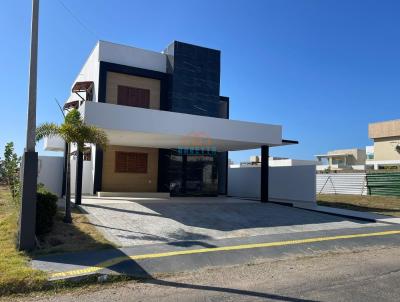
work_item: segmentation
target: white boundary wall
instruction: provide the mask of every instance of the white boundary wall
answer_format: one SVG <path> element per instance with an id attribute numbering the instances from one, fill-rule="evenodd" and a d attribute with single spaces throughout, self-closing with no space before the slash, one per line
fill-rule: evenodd
<path id="1" fill-rule="evenodd" d="M 62 190 L 63 172 L 64 158 L 57 156 L 39 156 L 38 177 L 38 183 L 43 183 L 46 188 L 61 198 Z M 83 161 L 82 194 L 87 194 L 91 195 L 93 190 L 93 180 L 92 161 Z M 71 157 L 71 194 L 74 195 L 75 193 L 76 165 L 76 159 L 73 157 Z"/>
<path id="2" fill-rule="evenodd" d="M 305 166 L 277 167 L 269 167 L 269 192 L 270 200 L 275 201 L 289 202 L 316 203 L 316 194 L 315 190 L 316 182 L 316 176 L 315 165 L 307 165 Z M 228 173 L 228 196 L 247 198 L 260 199 L 261 167 L 244 167 L 242 168 L 229 168 Z"/>
<path id="3" fill-rule="evenodd" d="M 327 174 L 317 174 L 316 189 L 317 194 L 340 194 L 363 195 L 367 195 L 368 190 L 367 189 L 366 173 L 331 173 Z"/>
<path id="4" fill-rule="evenodd" d="M 63 157 L 55 156 L 39 156 L 38 161 L 38 177 L 37 182 L 44 184 L 47 189 L 53 193 L 60 197 L 62 192 L 63 167 L 64 161 Z"/>

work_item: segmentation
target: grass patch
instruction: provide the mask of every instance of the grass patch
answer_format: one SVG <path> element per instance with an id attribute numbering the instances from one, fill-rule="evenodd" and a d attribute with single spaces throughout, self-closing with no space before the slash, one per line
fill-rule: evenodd
<path id="1" fill-rule="evenodd" d="M 378 196 L 372 196 L 344 195 L 322 194 L 317 194 L 317 201 L 318 205 L 327 206 L 359 211 L 370 212 L 391 216 L 400 217 L 400 197 Z"/>
<path id="2" fill-rule="evenodd" d="M 19 209 L 12 201 L 9 191 L 6 187 L 0 185 L 0 296 L 21 293 L 44 290 L 56 290 L 64 287 L 79 286 L 79 284 L 69 285 L 68 283 L 50 284 L 47 280 L 47 273 L 32 269 L 29 264 L 31 257 L 52 253 L 60 253 L 113 247 L 113 245 L 105 239 L 79 210 L 74 209 L 72 214 L 73 220 L 73 224 L 65 224 L 62 220 L 63 215 L 60 211 L 56 218 L 55 224 L 51 232 L 39 238 L 40 247 L 34 251 L 28 254 L 23 252 L 19 252 L 16 248 L 16 242 L 18 227 L 18 223 Z"/>
<path id="3" fill-rule="evenodd" d="M 54 226 L 52 231 L 39 239 L 40 243 L 40 247 L 33 252 L 32 256 L 54 253 L 61 253 L 72 252 L 95 249 L 113 248 L 115 246 L 104 238 L 102 234 L 89 222 L 85 214 L 81 213 L 78 209 L 74 208 L 72 210 L 72 214 L 73 224 L 67 224 L 62 221 L 64 213 L 60 211 L 57 215 Z"/>
<path id="4" fill-rule="evenodd" d="M 39 290 L 43 288 L 47 282 L 46 274 L 42 272 L 32 269 L 29 265 L 29 256 L 22 252 L 19 252 L 16 248 L 16 239 L 18 227 L 18 208 L 11 200 L 10 192 L 4 187 L 0 186 L 0 269 L 0 296 L 3 295 L 18 292 L 25 292 L 35 290 Z"/>

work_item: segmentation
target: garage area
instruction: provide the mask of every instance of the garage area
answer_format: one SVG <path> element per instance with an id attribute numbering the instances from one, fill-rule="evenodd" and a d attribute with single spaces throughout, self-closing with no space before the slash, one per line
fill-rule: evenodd
<path id="1" fill-rule="evenodd" d="M 157 198 L 128 198 L 118 197 L 100 198 L 92 197 L 83 199 L 81 209 L 88 214 L 89 221 L 103 233 L 107 239 L 122 247 L 165 243 L 173 245 L 189 246 L 192 244 L 209 247 L 209 241 L 223 239 L 264 235 L 282 234 L 368 227 L 383 225 L 379 223 L 374 223 L 290 207 L 274 203 L 263 203 L 256 201 L 225 197 L 193 197 Z"/>

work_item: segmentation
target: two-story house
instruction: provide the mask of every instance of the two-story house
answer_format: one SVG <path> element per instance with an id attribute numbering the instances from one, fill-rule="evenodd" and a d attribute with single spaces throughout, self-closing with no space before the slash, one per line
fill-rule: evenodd
<path id="1" fill-rule="evenodd" d="M 79 109 L 83 116 L 84 122 L 102 129 L 107 133 L 110 144 L 107 149 L 103 150 L 96 146 L 88 146 L 84 154 L 75 153 L 76 163 L 72 176 L 78 187 L 83 184 L 83 194 L 96 194 L 105 196 L 109 193 L 164 193 L 174 195 L 206 195 L 213 196 L 227 193 L 228 151 L 262 148 L 262 156 L 268 159 L 269 147 L 298 143 L 282 139 L 282 126 L 257 123 L 229 120 L 229 98 L 220 95 L 220 69 L 221 51 L 175 41 L 162 52 L 156 52 L 108 42 L 99 41 L 92 51 L 73 84 L 71 95 L 65 104 L 65 110 L 74 107 Z M 268 169 L 265 163 L 261 177 L 264 183 L 268 180 Z M 49 150 L 62 150 L 48 140 L 46 144 Z M 262 195 L 265 200 L 268 195 L 268 185 Z"/>

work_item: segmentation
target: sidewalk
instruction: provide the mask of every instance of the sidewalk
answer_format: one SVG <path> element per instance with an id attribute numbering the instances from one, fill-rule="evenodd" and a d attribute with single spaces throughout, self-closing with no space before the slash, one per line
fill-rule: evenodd
<path id="1" fill-rule="evenodd" d="M 372 246 L 400 246 L 400 226 L 379 224 L 375 227 L 362 227 L 354 229 L 343 229 L 280 234 L 234 238 L 218 240 L 190 241 L 181 241 L 159 244 L 122 248 L 52 255 L 45 256 L 32 260 L 32 267 L 48 272 L 50 280 L 69 279 L 96 274 L 119 274 L 142 278 L 151 278 L 155 275 L 160 274 L 199 270 L 208 267 L 251 263 L 261 259 L 280 259 L 295 255 L 314 255 L 321 252 L 334 251 L 340 248 L 351 249 L 360 249 Z"/>

